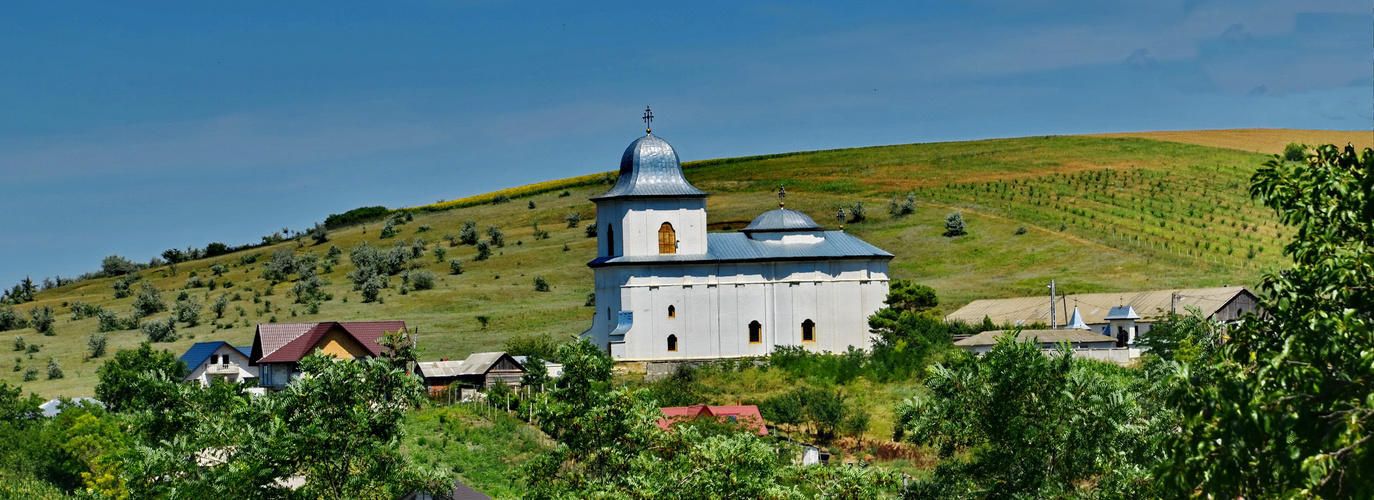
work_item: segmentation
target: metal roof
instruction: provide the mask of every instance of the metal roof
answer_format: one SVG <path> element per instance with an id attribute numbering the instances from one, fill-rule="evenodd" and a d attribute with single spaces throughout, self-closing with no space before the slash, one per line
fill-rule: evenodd
<path id="1" fill-rule="evenodd" d="M 784 242 L 776 240 L 755 240 L 742 233 L 707 233 L 707 252 L 703 254 L 679 254 L 601 257 L 590 262 L 588 266 L 597 267 L 607 265 L 657 263 L 699 263 L 767 260 L 807 260 L 857 258 L 892 259 L 893 255 L 843 231 L 826 231 L 813 233 L 821 240 L 816 242 Z"/>
<path id="2" fill-rule="evenodd" d="M 1076 343 L 1116 342 L 1115 338 L 1088 330 L 1068 329 L 1060 329 L 1056 330 L 1023 330 L 1018 333 L 1017 342 L 1025 342 L 1035 338 L 1040 344 L 1054 344 L 1064 341 Z M 994 330 L 980 333 L 955 342 L 954 345 L 961 347 L 995 345 L 997 338 L 1005 334 L 1007 330 Z"/>
<path id="3" fill-rule="evenodd" d="M 213 341 L 193 344 L 178 360 L 186 364 L 188 371 L 192 371 L 204 363 L 216 350 L 222 346 L 229 346 L 236 352 L 242 355 L 247 361 L 251 356 L 251 346 L 235 347 L 224 341 Z"/>
<path id="4" fill-rule="evenodd" d="M 666 141 L 649 134 L 632 142 L 622 156 L 617 183 L 608 192 L 590 199 L 597 200 L 624 197 L 675 197 L 680 196 L 703 197 L 708 195 L 691 185 L 683 175 L 679 159 L 673 148 Z"/>
<path id="5" fill-rule="evenodd" d="M 1083 321 L 1088 324 L 1101 324 L 1107 322 L 1106 318 L 1111 308 L 1123 305 L 1131 305 L 1146 323 L 1161 319 L 1174 307 L 1173 298 L 1177 293 L 1176 313 L 1185 313 L 1185 307 L 1198 307 L 1205 316 L 1211 316 L 1241 293 L 1253 296 L 1244 286 L 1162 290 L 1138 292 L 1099 293 L 1067 295 L 1061 300 L 1081 308 Z M 997 325 L 1015 325 L 1041 323 L 1049 324 L 1049 298 L 1045 296 L 974 300 L 945 318 L 973 324 L 982 322 L 985 316 Z M 1058 313 L 1062 312 L 1064 302 L 1060 302 Z"/>
<path id="6" fill-rule="evenodd" d="M 1133 319 L 1141 319 L 1132 306 L 1124 305 L 1123 306 L 1113 307 L 1103 319 L 1106 320 Z"/>
<path id="7" fill-rule="evenodd" d="M 519 367 L 523 365 L 504 352 L 479 352 L 470 355 L 462 361 L 449 361 L 421 362 L 417 363 L 417 371 L 425 377 L 450 377 L 476 375 L 484 375 L 503 357 L 510 357 Z"/>
<path id="8" fill-rule="evenodd" d="M 804 213 L 784 208 L 780 208 L 763 213 L 755 218 L 751 223 L 740 231 L 747 234 L 757 232 L 796 232 L 821 231 L 825 230 Z"/>

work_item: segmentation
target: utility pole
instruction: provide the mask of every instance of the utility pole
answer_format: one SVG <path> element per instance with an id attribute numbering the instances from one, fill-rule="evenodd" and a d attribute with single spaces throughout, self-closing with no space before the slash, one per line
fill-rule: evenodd
<path id="1" fill-rule="evenodd" d="M 1056 302 L 1056 294 L 1055 281 L 1053 278 L 1049 286 L 1050 290 L 1050 309 L 1051 329 L 1057 329 L 1057 320 L 1055 308 Z"/>

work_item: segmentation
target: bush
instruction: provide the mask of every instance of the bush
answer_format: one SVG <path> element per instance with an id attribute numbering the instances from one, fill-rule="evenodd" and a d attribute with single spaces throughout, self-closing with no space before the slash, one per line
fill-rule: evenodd
<path id="1" fill-rule="evenodd" d="M 491 252 L 490 245 L 486 241 L 482 241 L 477 244 L 477 254 L 474 258 L 474 260 L 479 261 L 487 260 L 491 256 Z"/>
<path id="2" fill-rule="evenodd" d="M 953 237 L 967 234 L 961 211 L 956 211 L 947 216 L 945 224 L 945 231 L 944 235 L 948 237 Z"/>
<path id="3" fill-rule="evenodd" d="M 459 239 L 462 244 L 467 245 L 477 245 L 478 243 L 479 235 L 477 229 L 477 223 L 474 221 L 465 221 L 460 233 Z"/>
<path id="4" fill-rule="evenodd" d="M 497 225 L 487 227 L 486 233 L 489 237 L 491 244 L 499 248 L 504 247 L 505 245 L 504 235 Z"/>
<path id="5" fill-rule="evenodd" d="M 559 198 L 572 196 L 571 195 L 570 191 L 566 190 L 561 191 L 558 195 Z"/>
<path id="6" fill-rule="evenodd" d="M 585 236 L 589 238 L 594 238 L 598 236 L 598 227 L 596 223 L 591 223 L 585 226 Z"/>
<path id="7" fill-rule="evenodd" d="M 177 321 L 183 322 L 189 327 L 193 327 L 199 325 L 199 316 L 202 306 L 197 298 L 190 296 L 177 299 L 173 309 L 173 317 Z"/>
<path id="8" fill-rule="evenodd" d="M 1306 148 L 1302 144 L 1296 143 L 1289 143 L 1284 149 L 1283 154 L 1284 160 L 1292 162 L 1300 162 L 1304 160 Z"/>
<path id="9" fill-rule="evenodd" d="M 211 264 L 210 269 L 212 273 L 216 276 L 222 276 L 230 271 L 228 266 L 218 261 L 216 261 Z"/>
<path id="10" fill-rule="evenodd" d="M 450 259 L 449 262 L 450 273 L 456 275 L 461 275 L 464 271 L 463 266 L 463 262 L 458 259 Z"/>
<path id="11" fill-rule="evenodd" d="M 380 238 L 385 239 L 391 238 L 396 236 L 399 234 L 399 230 L 395 228 L 391 220 L 389 219 L 382 229 L 380 233 Z"/>
<path id="12" fill-rule="evenodd" d="M 536 209 L 536 205 L 535 201 L 531 200 L 528 203 L 528 209 L 532 209 L 530 210 Z"/>
<path id="13" fill-rule="evenodd" d="M 229 298 L 227 294 L 221 294 L 210 306 L 210 310 L 216 314 L 216 319 L 221 319 L 228 306 Z"/>
<path id="14" fill-rule="evenodd" d="M 551 290 L 549 284 L 545 278 L 541 276 L 536 276 L 533 281 L 535 291 L 542 292 L 547 292 Z"/>
<path id="15" fill-rule="evenodd" d="M 25 350 L 27 345 L 23 337 L 21 336 L 14 336 L 14 351 L 21 352 Z"/>
<path id="16" fill-rule="evenodd" d="M 850 207 L 849 212 L 850 218 L 849 222 L 854 223 L 858 223 L 866 220 L 866 210 L 862 203 L 863 202 L 856 202 Z"/>
<path id="17" fill-rule="evenodd" d="M 494 205 L 500 204 L 507 203 L 511 202 L 511 199 L 507 196 L 503 194 L 494 197 L 491 202 Z"/>
<path id="18" fill-rule="evenodd" d="M 186 288 L 199 288 L 205 285 L 199 276 L 193 276 L 186 281 Z"/>
<path id="19" fill-rule="evenodd" d="M 893 218 L 900 217 L 914 213 L 916 202 L 914 192 L 910 192 L 903 201 L 899 201 L 895 196 L 889 203 L 888 211 Z"/>
<path id="20" fill-rule="evenodd" d="M 343 214 L 332 214 L 327 217 L 324 222 L 324 226 L 328 229 L 336 229 L 355 224 L 381 219 L 387 216 L 389 212 L 384 206 L 372 206 L 353 209 L 348 211 Z"/>
<path id="21" fill-rule="evenodd" d="M 1015 235 L 1022 235 L 1027 234 L 1028 230 L 1026 226 L 1022 225 L 1019 225 L 1015 231 Z"/>
<path id="22" fill-rule="evenodd" d="M 584 302 L 584 307 L 594 307 L 596 304 L 596 295 L 594 291 L 592 292 L 588 292 L 586 298 Z"/>
<path id="23" fill-rule="evenodd" d="M 533 226 L 533 233 L 535 240 L 539 240 L 548 239 L 550 235 L 549 235 L 548 231 L 540 230 L 537 222 L 534 222 L 532 228 Z"/>
<path id="24" fill-rule="evenodd" d="M 364 302 L 376 302 L 379 298 L 381 289 L 385 287 L 385 282 L 382 277 L 374 275 L 361 285 L 360 289 Z"/>
<path id="25" fill-rule="evenodd" d="M 159 290 L 155 286 L 148 282 L 144 282 L 140 292 L 135 300 L 133 304 L 136 316 L 145 317 L 167 310 L 167 306 L 163 300 Z"/>
<path id="26" fill-rule="evenodd" d="M 171 342 L 177 340 L 178 336 L 176 331 L 175 322 L 169 318 L 165 320 L 155 319 L 145 321 L 140 327 L 141 332 L 146 336 L 150 342 Z"/>
<path id="27" fill-rule="evenodd" d="M 416 232 L 419 233 L 427 232 L 432 230 L 431 226 L 427 224 L 423 225 L 421 225 L 416 228 Z"/>
<path id="28" fill-rule="evenodd" d="M 440 263 L 444 262 L 446 255 L 447 249 L 439 245 L 436 245 L 431 251 L 435 258 L 435 262 Z"/>
<path id="29" fill-rule="evenodd" d="M 34 381 L 38 379 L 38 369 L 34 367 L 30 367 L 26 369 L 23 375 L 23 381 L 27 382 Z"/>
<path id="30" fill-rule="evenodd" d="M 9 307 L 0 307 L 0 331 L 15 330 L 27 327 L 27 321 L 22 318 L 16 311 Z"/>
<path id="31" fill-rule="evenodd" d="M 567 228 L 575 228 L 581 221 L 581 216 L 580 212 L 574 212 L 572 213 L 566 214 L 564 219 L 567 224 Z"/>
<path id="32" fill-rule="evenodd" d="M 125 321 L 118 318 L 115 312 L 108 310 L 102 309 L 97 311 L 98 325 L 98 332 L 104 332 L 117 331 L 131 329 Z M 136 312 L 132 321 L 136 327 L 137 317 Z"/>
<path id="33" fill-rule="evenodd" d="M 261 276 L 273 285 L 281 282 L 288 281 L 290 275 L 296 272 L 297 263 L 296 256 L 292 250 L 283 248 L 274 251 L 269 261 L 264 264 Z"/>
<path id="34" fill-rule="evenodd" d="M 133 280 L 127 278 L 134 276 L 132 274 L 128 277 L 117 279 L 111 285 L 114 292 L 114 298 L 124 298 L 129 297 L 132 293 L 130 286 Z"/>
<path id="35" fill-rule="evenodd" d="M 31 354 L 39 352 L 42 347 L 40 344 L 34 343 L 29 343 L 26 347 L 25 352 Z"/>
<path id="36" fill-rule="evenodd" d="M 435 273 L 428 270 L 422 269 L 410 273 L 409 275 L 411 284 L 416 291 L 432 289 L 435 285 L 437 278 Z"/>
<path id="37" fill-rule="evenodd" d="M 307 235 L 313 240 L 315 245 L 319 245 L 328 242 L 328 231 L 324 224 L 316 223 L 313 228 L 307 230 Z"/>
<path id="38" fill-rule="evenodd" d="M 45 305 L 40 308 L 36 306 L 30 309 L 29 313 L 30 317 L 30 325 L 34 330 L 47 336 L 51 336 L 55 334 L 53 328 L 55 321 L 54 309 L 49 305 Z"/>
<path id="39" fill-rule="evenodd" d="M 106 353 L 108 341 L 108 335 L 104 333 L 96 333 L 88 336 L 88 358 L 98 358 L 103 357 Z"/>
<path id="40" fill-rule="evenodd" d="M 131 273 L 139 270 L 141 266 L 121 256 L 115 255 L 110 255 L 103 259 L 101 265 L 103 274 L 107 276 L 119 276 Z"/>

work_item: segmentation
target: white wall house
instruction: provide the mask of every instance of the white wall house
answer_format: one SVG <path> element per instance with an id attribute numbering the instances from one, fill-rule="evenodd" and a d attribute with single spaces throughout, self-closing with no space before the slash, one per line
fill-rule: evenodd
<path id="1" fill-rule="evenodd" d="M 187 364 L 188 374 L 184 380 L 195 380 L 206 386 L 216 379 L 221 379 L 227 382 L 240 382 L 258 377 L 258 367 L 250 365 L 249 358 L 250 347 L 235 347 L 224 341 L 194 343 L 179 360 Z"/>
<path id="2" fill-rule="evenodd" d="M 618 182 L 608 192 L 591 199 L 597 203 L 598 257 L 588 264 L 594 269 L 597 312 L 591 328 L 583 334 L 621 360 L 632 361 L 715 358 L 765 355 L 780 345 L 802 346 L 811 351 L 843 351 L 851 346 L 867 350 L 872 342 L 866 318 L 882 306 L 888 290 L 888 265 L 893 255 L 842 231 L 827 231 L 802 212 L 781 208 L 764 213 L 739 232 L 707 233 L 706 194 L 686 182 L 676 152 L 663 140 L 650 134 L 633 141 L 622 157 Z"/>

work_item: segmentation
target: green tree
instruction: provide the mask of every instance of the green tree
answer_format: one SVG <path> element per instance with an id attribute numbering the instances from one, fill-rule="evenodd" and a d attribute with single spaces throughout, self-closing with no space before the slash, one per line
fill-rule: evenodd
<path id="1" fill-rule="evenodd" d="M 167 305 L 163 300 L 160 291 L 151 283 L 146 281 L 142 283 L 140 292 L 133 302 L 134 311 L 136 316 L 144 317 L 167 310 Z"/>
<path id="2" fill-rule="evenodd" d="M 905 279 L 892 280 L 885 302 L 888 307 L 899 310 L 915 313 L 919 313 L 936 307 L 939 303 L 936 291 L 929 286 L 921 285 Z"/>
<path id="3" fill-rule="evenodd" d="M 945 222 L 945 231 L 944 236 L 950 237 L 961 236 L 967 234 L 962 212 L 956 211 L 948 215 Z"/>
<path id="4" fill-rule="evenodd" d="M 460 231 L 459 240 L 463 245 L 478 245 L 479 235 L 476 221 L 470 221 L 465 221 Z"/>
<path id="5" fill-rule="evenodd" d="M 104 403 L 109 411 L 116 413 L 142 413 L 145 417 L 143 428 L 155 439 L 172 437 L 185 428 L 187 417 L 179 411 L 177 388 L 186 374 L 186 366 L 167 350 L 154 350 L 149 342 L 144 342 L 136 350 L 118 350 L 112 358 L 97 369 L 97 383 L 94 390 L 96 398 Z"/>
<path id="6" fill-rule="evenodd" d="M 1276 156 L 1253 175 L 1250 194 L 1277 212 L 1280 221 L 1297 229 L 1292 241 L 1283 251 L 1294 263 L 1284 271 L 1267 273 L 1261 283 L 1263 316 L 1252 316 L 1226 333 L 1229 337 L 1212 363 L 1193 363 L 1180 371 L 1172 398 L 1183 418 L 1179 431 L 1168 436 L 1171 456 L 1159 464 L 1159 477 L 1179 491 L 1226 497 L 1358 497 L 1374 491 L 1374 373 L 1374 319 L 1369 314 L 1374 305 L 1374 215 L 1374 150 L 1367 148 L 1358 156 L 1354 148 L 1324 145 L 1297 164 Z"/>
<path id="7" fill-rule="evenodd" d="M 45 335 L 50 336 L 54 335 L 53 327 L 55 322 L 55 312 L 51 305 L 45 305 L 41 307 L 36 306 L 30 309 L 29 313 L 30 317 L 29 325 L 36 331 Z"/>

